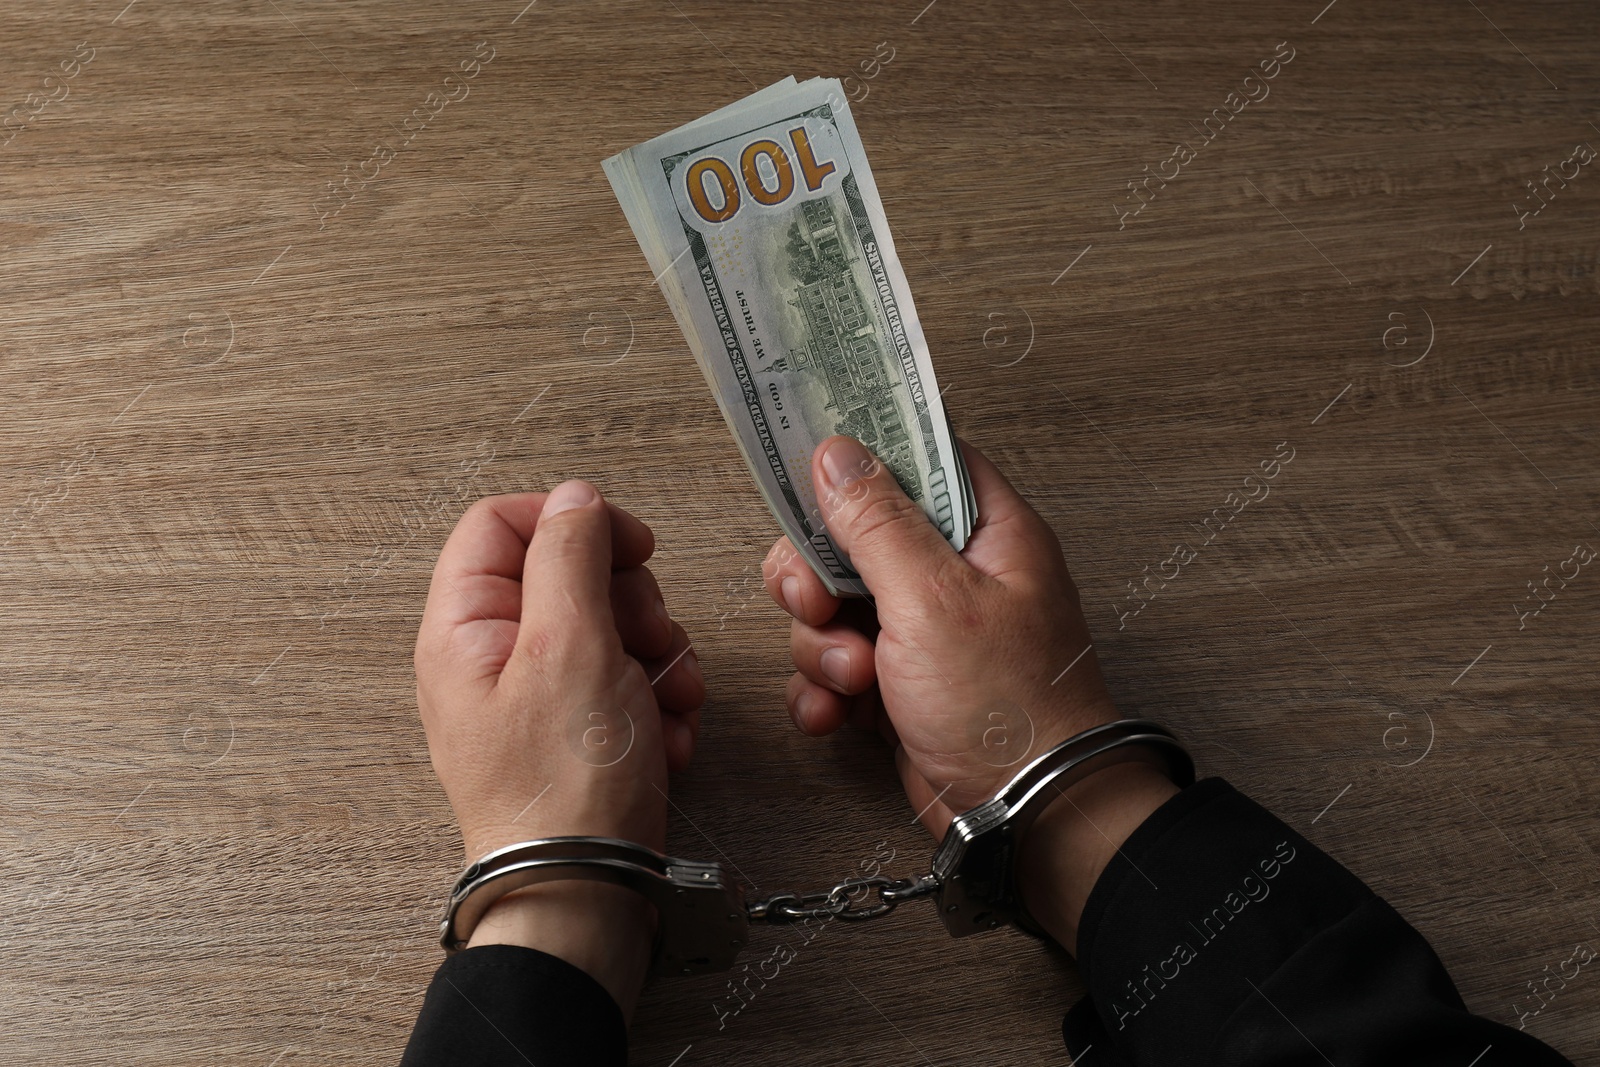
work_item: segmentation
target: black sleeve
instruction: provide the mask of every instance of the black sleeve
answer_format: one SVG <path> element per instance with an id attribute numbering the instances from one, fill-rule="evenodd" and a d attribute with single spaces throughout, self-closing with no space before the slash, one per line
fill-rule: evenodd
<path id="1" fill-rule="evenodd" d="M 490 945 L 465 950 L 447 958 L 433 977 L 400 1067 L 567 1067 L 571 1065 L 627 1067 L 627 1040 L 622 1011 L 606 990 L 586 972 L 554 956 L 519 946 Z"/>
<path id="2" fill-rule="evenodd" d="M 1176 795 L 1136 830 L 1097 881 L 1081 920 L 1079 966 L 1090 995 L 1066 1013 L 1062 1032 L 1071 1056 L 1099 1067 L 1149 1067 L 1184 1064 L 1291 1067 L 1375 1067 L 1396 1064 L 1460 1067 L 1571 1067 L 1568 1060 L 1524 1032 L 1470 1014 L 1427 941 L 1360 880 L 1264 809 L 1219 779 L 1207 779 Z"/>

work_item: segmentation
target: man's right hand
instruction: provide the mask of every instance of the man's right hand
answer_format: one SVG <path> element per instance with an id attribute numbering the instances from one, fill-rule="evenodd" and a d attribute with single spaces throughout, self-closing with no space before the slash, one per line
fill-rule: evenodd
<path id="1" fill-rule="evenodd" d="M 791 641 L 797 672 L 788 684 L 788 709 L 797 726 L 808 735 L 830 734 L 845 722 L 878 730 L 897 747 L 896 759 L 909 801 L 926 828 L 941 838 L 952 817 L 992 797 L 1026 762 L 1078 732 L 1119 718 L 1100 673 L 1076 592 L 1054 532 L 984 456 L 962 443 L 977 502 L 978 521 L 962 553 L 957 553 L 882 463 L 853 438 L 832 437 L 813 456 L 813 477 L 827 530 L 871 589 L 875 605 L 836 599 L 785 538 L 775 543 L 763 569 L 769 593 L 794 619 Z M 1177 788 L 1145 765 L 1122 765 L 1095 775 L 1066 794 L 1075 811 L 1057 802 L 1028 836 L 1060 847 L 1024 849 L 1024 867 L 1036 874 L 1034 889 L 1023 889 L 1031 910 L 1070 950 L 1083 900 L 1122 839 Z M 1066 904 L 1056 916 L 1045 901 Z"/>

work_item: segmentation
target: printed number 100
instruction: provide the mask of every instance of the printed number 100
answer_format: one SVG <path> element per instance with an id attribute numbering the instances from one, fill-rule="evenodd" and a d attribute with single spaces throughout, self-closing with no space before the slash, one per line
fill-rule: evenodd
<path id="1" fill-rule="evenodd" d="M 752 142 L 741 151 L 739 162 L 744 191 L 760 205 L 774 206 L 784 202 L 795 190 L 795 175 L 789 154 L 779 142 L 764 138 Z M 711 156 L 696 161 L 686 171 L 686 191 L 690 202 L 699 216 L 712 224 L 730 220 L 740 208 L 742 195 L 740 184 L 729 164 L 721 158 Z M 788 133 L 807 191 L 814 192 L 820 189 L 824 179 L 837 168 L 833 161 L 816 162 L 805 127 L 797 127 Z M 775 185 L 769 188 L 758 169 L 759 161 L 764 157 L 770 161 L 774 170 Z M 706 180 L 708 175 L 713 178 L 721 206 L 713 206 Z"/>

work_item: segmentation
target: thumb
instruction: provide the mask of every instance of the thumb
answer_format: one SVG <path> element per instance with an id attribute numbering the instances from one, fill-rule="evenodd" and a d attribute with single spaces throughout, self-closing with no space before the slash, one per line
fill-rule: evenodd
<path id="1" fill-rule="evenodd" d="M 818 490 L 818 501 L 828 533 L 877 598 L 890 598 L 952 565 L 962 565 L 962 560 L 919 505 L 907 495 L 889 469 L 856 439 L 836 435 L 819 444 L 812 461 L 813 478 Z"/>
<path id="2" fill-rule="evenodd" d="M 610 604 L 612 545 L 610 517 L 598 491 L 587 482 L 572 480 L 558 485 L 543 502 L 524 561 L 520 638 L 533 639 L 538 632 L 566 632 L 579 639 L 603 643 L 616 637 Z"/>

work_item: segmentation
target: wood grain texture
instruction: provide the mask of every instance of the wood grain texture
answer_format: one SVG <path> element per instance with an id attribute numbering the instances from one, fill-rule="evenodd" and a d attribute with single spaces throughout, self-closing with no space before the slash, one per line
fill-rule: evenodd
<path id="1" fill-rule="evenodd" d="M 790 73 L 860 78 L 856 113 L 958 429 L 1008 470 L 1062 535 L 1113 691 L 1126 711 L 1168 721 L 1191 740 L 1203 768 L 1245 788 L 1367 879 L 1431 938 L 1473 1009 L 1516 1026 L 1528 990 L 1583 942 L 1600 948 L 1596 624 L 1600 575 L 1584 572 L 1524 626 L 1515 606 L 1580 545 L 1596 546 L 1600 176 L 1586 166 L 1533 218 L 1525 182 L 1600 140 L 1591 4 L 1029 3 L 359 3 L 67 0 L 0 11 L 0 94 L 28 118 L 0 151 L 0 329 L 5 703 L 0 779 L 9 910 L 0 1060 L 40 1065 L 381 1064 L 396 1060 L 438 955 L 429 929 L 459 846 L 415 713 L 409 655 L 434 554 L 468 499 L 586 476 L 656 527 L 661 584 L 695 639 L 713 692 L 696 767 L 673 783 L 672 848 L 731 863 L 758 888 L 819 884 L 882 848 L 909 874 L 928 854 L 880 746 L 858 736 L 808 742 L 782 714 L 787 627 L 752 582 L 774 530 L 601 174 L 599 160 Z M 828 929 L 719 1031 L 720 976 L 658 984 L 648 991 L 633 1034 L 637 1064 L 1062 1063 L 1058 1014 L 1081 992 L 1069 961 L 1017 935 L 948 942 L 928 914 L 910 907 L 869 929 Z M 1130 181 L 1159 166 L 1285 40 L 1295 57 L 1123 227 Z M 1138 613 L 1128 597 L 1283 441 L 1296 458 Z M 1583 972 L 1525 1024 L 1581 1064 L 1600 1064 L 1600 973 Z M 484 40 L 495 53 L 460 98 L 413 136 L 404 122 Z M 895 56 L 871 78 L 859 67 L 886 40 Z M 758 932 L 752 961 L 786 935 Z M 342 211 L 324 199 L 349 176 Z"/>

